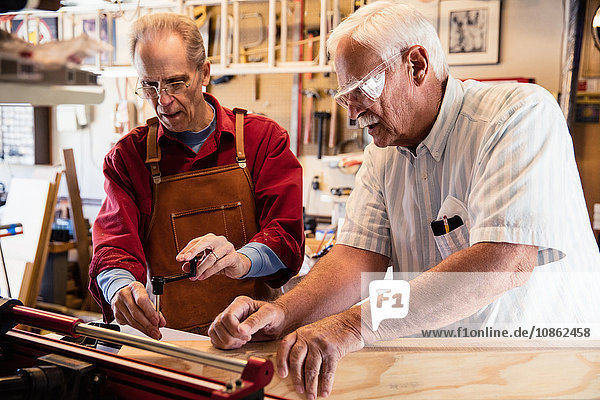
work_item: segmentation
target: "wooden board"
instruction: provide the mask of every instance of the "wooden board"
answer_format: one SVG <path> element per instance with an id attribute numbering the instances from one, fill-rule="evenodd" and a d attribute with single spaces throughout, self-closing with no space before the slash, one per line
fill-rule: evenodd
<path id="1" fill-rule="evenodd" d="M 471 347 L 448 347 L 447 341 L 429 342 L 425 348 L 422 339 L 404 339 L 398 343 L 401 347 L 366 348 L 343 358 L 338 367 L 335 377 L 334 389 L 329 398 L 334 400 L 349 399 L 392 399 L 411 398 L 424 399 L 447 398 L 452 399 L 521 398 L 596 398 L 600 393 L 600 342 L 588 342 L 589 347 L 561 348 L 532 348 L 530 343 L 522 342 L 527 348 L 495 347 L 483 348 L 474 341 Z M 234 381 L 238 377 L 233 373 L 124 346 L 118 354 L 128 357 L 224 381 Z M 212 347 L 208 341 L 183 341 L 173 343 L 212 353 L 244 359 L 251 355 L 273 359 L 278 342 L 252 343 L 239 350 L 221 351 Z M 293 399 L 304 399 L 303 395 L 296 394 L 289 377 L 283 380 L 276 375 L 266 389 L 266 393 Z"/>
<path id="2" fill-rule="evenodd" d="M 71 213 L 75 234 L 76 244 L 78 256 L 79 274 L 82 288 L 84 309 L 89 309 L 93 303 L 88 289 L 89 273 L 89 267 L 91 259 L 90 250 L 90 240 L 88 234 L 88 227 L 83 215 L 82 203 L 76 170 L 73 149 L 63 149 L 63 153 L 65 164 L 65 172 L 69 194 L 69 198 L 71 209 Z"/>
<path id="3" fill-rule="evenodd" d="M 5 258 L 11 289 L 11 297 L 17 297 L 27 305 L 33 306 L 38 293 L 48 252 L 48 246 L 56 202 L 57 192 L 61 174 L 55 173 L 54 182 L 42 179 L 30 179 L 14 178 L 11 182 L 8 199 L 2 214 L 2 223 L 23 223 L 23 234 L 0 239 Z M 3 287 L 2 295 L 7 295 Z M 26 268 L 27 263 L 32 264 Z"/>
<path id="4" fill-rule="evenodd" d="M 49 249 L 49 245 L 56 206 L 59 186 L 62 173 L 56 173 L 54 182 L 50 182 L 47 194 L 41 228 L 33 262 L 30 268 L 26 268 L 24 273 L 23 282 L 27 282 L 27 285 L 22 284 L 19 293 L 19 298 L 25 306 L 35 307 L 41 285 Z"/>

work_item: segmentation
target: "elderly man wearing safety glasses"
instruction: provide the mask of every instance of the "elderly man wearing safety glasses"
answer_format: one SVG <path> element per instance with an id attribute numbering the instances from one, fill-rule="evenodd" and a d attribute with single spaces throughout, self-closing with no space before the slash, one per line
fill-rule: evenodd
<path id="1" fill-rule="evenodd" d="M 506 84 L 493 86 L 474 81 L 462 81 L 452 78 L 434 27 L 415 9 L 392 0 L 379 0 L 361 8 L 332 31 L 327 47 L 334 60 L 340 87 L 336 99 L 375 139 L 365 150 L 365 158 L 348 201 L 345 221 L 336 245 L 313 268 L 299 285 L 271 304 L 240 297 L 218 317 L 208 331 L 215 346 L 235 349 L 250 340 L 283 337 L 276 357 L 280 376 L 290 375 L 298 392 L 307 392 L 307 399 L 332 392 L 334 371 L 342 355 L 377 341 L 427 334 L 428 330 L 444 327 L 455 334 L 485 327 L 510 330 L 525 326 L 571 326 L 583 335 L 598 336 L 590 328 L 600 322 L 596 308 L 600 291 L 598 273 L 600 255 L 591 230 L 567 125 L 553 96 L 541 87 L 529 84 Z M 361 287 L 368 286 L 368 272 L 381 276 L 391 264 L 395 278 L 409 280 L 410 291 L 400 298 L 392 285 L 359 306 Z M 387 321 L 373 321 L 369 310 L 385 307 Z"/>
<path id="2" fill-rule="evenodd" d="M 94 254 L 90 268 L 91 291 L 102 308 L 106 320 L 130 325 L 156 339 L 162 337 L 159 330 L 162 326 L 205 334 L 210 323 L 238 294 L 270 299 L 277 296 L 277 289 L 299 270 L 303 256 L 304 240 L 301 193 L 302 177 L 301 166 L 290 150 L 288 133 L 273 120 L 257 115 L 245 115 L 245 110 L 225 108 L 212 96 L 202 90 L 210 82 L 210 63 L 206 59 L 202 38 L 194 22 L 183 14 L 157 13 L 141 17 L 132 25 L 131 54 L 139 77 L 135 93 L 151 105 L 157 115 L 121 139 L 106 156 L 104 166 L 106 199 L 93 227 Z M 147 276 L 181 275 L 190 270 L 187 262 L 196 256 L 200 257 L 195 276 L 166 285 L 160 302 L 154 304 L 146 289 Z"/>

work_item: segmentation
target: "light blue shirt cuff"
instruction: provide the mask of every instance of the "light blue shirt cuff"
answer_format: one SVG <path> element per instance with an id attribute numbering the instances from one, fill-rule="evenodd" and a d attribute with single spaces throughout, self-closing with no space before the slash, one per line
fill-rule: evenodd
<path id="1" fill-rule="evenodd" d="M 237 251 L 251 259 L 251 267 L 248 273 L 243 278 L 252 277 L 261 277 L 270 275 L 286 267 L 272 250 L 265 244 L 254 242 L 250 242 Z"/>
<path id="2" fill-rule="evenodd" d="M 96 278 L 98 284 L 106 301 L 110 303 L 114 295 L 117 291 L 135 281 L 135 277 L 127 270 L 120 268 L 112 268 L 103 271 L 98 274 Z"/>

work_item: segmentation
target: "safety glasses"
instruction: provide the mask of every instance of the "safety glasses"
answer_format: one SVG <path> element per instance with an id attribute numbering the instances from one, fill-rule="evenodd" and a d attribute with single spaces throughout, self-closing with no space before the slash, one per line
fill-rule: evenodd
<path id="1" fill-rule="evenodd" d="M 386 70 L 406 51 L 404 50 L 395 54 L 380 64 L 358 81 L 351 82 L 344 87 L 338 90 L 334 98 L 338 104 L 347 109 L 350 102 L 362 108 L 366 109 L 372 106 L 382 94 L 385 83 Z"/>
<path id="2" fill-rule="evenodd" d="M 135 94 L 143 99 L 153 99 L 158 98 L 161 92 L 163 91 L 170 95 L 174 95 L 178 94 L 182 92 L 189 87 L 194 80 L 196 75 L 197 70 L 195 70 L 193 75 L 191 79 L 187 82 L 183 81 L 169 82 L 170 83 L 160 84 L 163 88 L 159 88 L 159 84 L 158 82 L 147 85 L 136 86 Z M 139 83 L 139 77 L 138 80 Z"/>

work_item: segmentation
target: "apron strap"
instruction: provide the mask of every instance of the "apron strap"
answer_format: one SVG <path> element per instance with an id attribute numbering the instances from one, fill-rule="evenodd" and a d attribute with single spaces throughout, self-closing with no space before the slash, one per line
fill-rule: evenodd
<path id="1" fill-rule="evenodd" d="M 153 180 L 155 184 L 159 184 L 161 180 L 161 173 L 159 167 L 159 163 L 161 159 L 161 155 L 160 146 L 158 146 L 157 136 L 158 126 L 158 117 L 154 117 L 147 120 L 147 124 L 149 128 L 146 144 L 147 149 L 147 153 L 145 163 L 150 165 L 150 169 Z"/>
<path id="2" fill-rule="evenodd" d="M 246 168 L 246 158 L 244 148 L 244 117 L 247 112 L 247 110 L 237 107 L 232 110 L 235 115 L 236 123 L 236 130 L 235 134 L 236 138 L 236 160 L 238 164 L 241 168 Z"/>

